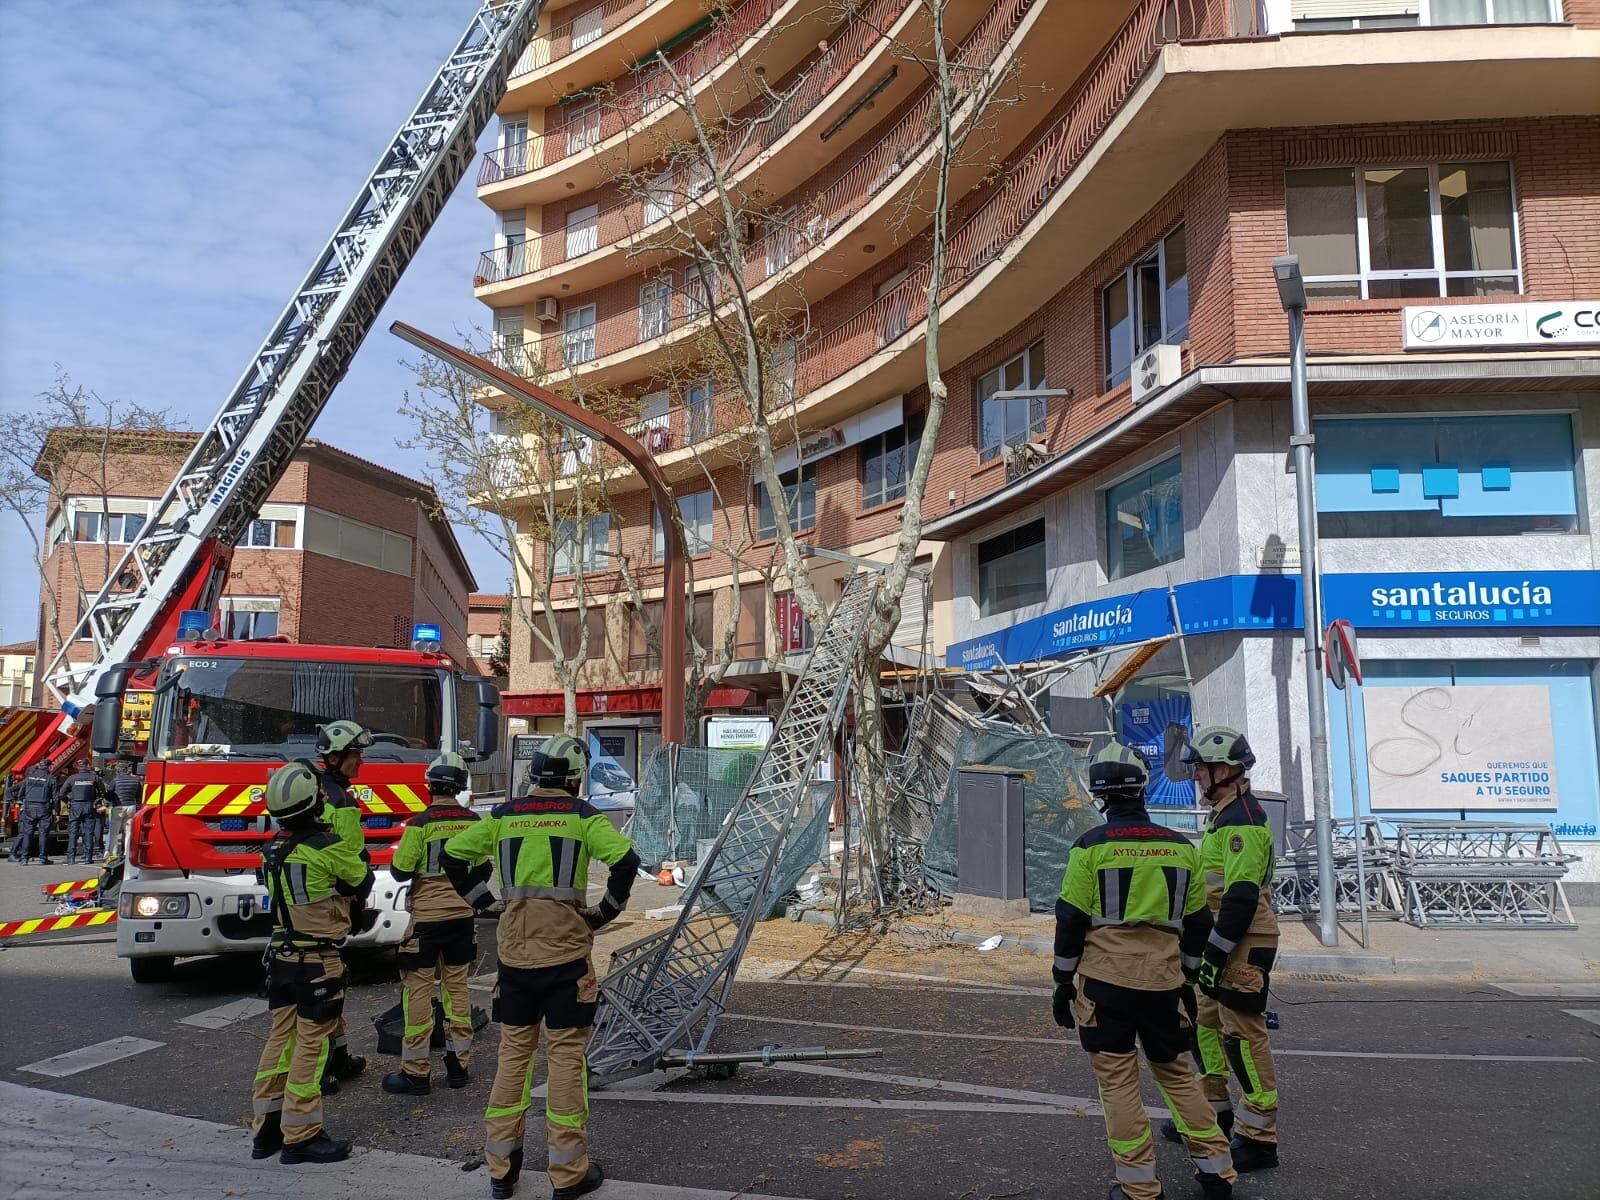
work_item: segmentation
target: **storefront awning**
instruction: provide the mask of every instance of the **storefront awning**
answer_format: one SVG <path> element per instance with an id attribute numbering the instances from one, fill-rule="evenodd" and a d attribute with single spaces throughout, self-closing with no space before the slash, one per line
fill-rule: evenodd
<path id="1" fill-rule="evenodd" d="M 661 688 L 657 686 L 580 691 L 577 695 L 577 710 L 580 715 L 659 712 L 661 707 Z M 502 694 L 502 711 L 508 716 L 524 717 L 537 716 L 560 716 L 564 710 L 563 692 L 558 691 L 512 692 Z M 711 690 L 706 705 L 707 709 L 728 709 L 749 707 L 759 703 L 755 693 L 748 689 L 732 687 L 718 687 Z"/>

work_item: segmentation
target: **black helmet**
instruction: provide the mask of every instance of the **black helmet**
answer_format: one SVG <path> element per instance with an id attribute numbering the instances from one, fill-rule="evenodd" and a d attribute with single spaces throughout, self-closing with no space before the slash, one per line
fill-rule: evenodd
<path id="1" fill-rule="evenodd" d="M 1253 766 L 1256 760 L 1247 740 L 1241 733 L 1231 727 L 1220 725 L 1213 725 L 1201 729 L 1190 740 L 1183 753 L 1182 761 L 1189 764 L 1204 763 L 1215 765 L 1234 765 L 1246 770 Z"/>
<path id="2" fill-rule="evenodd" d="M 566 735 L 555 735 L 545 740 L 535 751 L 529 763 L 527 778 L 529 787 L 545 786 L 564 787 L 580 782 L 588 764 L 588 753 L 581 741 Z"/>
<path id="3" fill-rule="evenodd" d="M 427 768 L 425 778 L 430 794 L 455 796 L 469 787 L 469 775 L 465 762 L 460 755 L 452 752 L 444 752 L 434 759 Z"/>
<path id="4" fill-rule="evenodd" d="M 1089 786 L 1091 794 L 1098 798 L 1114 793 L 1129 793 L 1142 794 L 1149 782 L 1149 771 L 1146 762 L 1138 752 L 1116 741 L 1111 741 L 1092 762 L 1089 769 Z"/>

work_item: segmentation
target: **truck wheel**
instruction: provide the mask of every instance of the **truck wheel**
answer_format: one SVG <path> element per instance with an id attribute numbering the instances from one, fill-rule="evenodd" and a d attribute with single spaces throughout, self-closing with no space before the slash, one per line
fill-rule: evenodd
<path id="1" fill-rule="evenodd" d="M 142 956 L 129 959 L 131 977 L 135 982 L 143 984 L 167 982 L 173 979 L 176 960 L 174 956 Z"/>

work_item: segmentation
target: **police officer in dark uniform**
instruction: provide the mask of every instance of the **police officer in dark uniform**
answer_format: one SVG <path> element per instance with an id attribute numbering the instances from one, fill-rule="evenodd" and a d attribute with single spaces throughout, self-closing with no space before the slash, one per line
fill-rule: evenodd
<path id="1" fill-rule="evenodd" d="M 54 808 L 51 776 L 41 764 L 30 769 L 21 786 L 21 805 L 20 832 L 18 841 L 20 862 L 27 863 L 32 855 L 36 843 L 40 865 L 52 865 L 47 853 L 47 840 Z"/>
<path id="2" fill-rule="evenodd" d="M 89 767 L 88 759 L 79 758 L 74 765 L 76 769 L 57 786 L 55 799 L 57 803 L 66 802 L 68 815 L 67 864 L 76 862 L 80 840 L 84 846 L 82 862 L 91 863 L 94 857 L 94 844 L 95 811 L 105 795 L 104 783 Z"/>
<path id="3" fill-rule="evenodd" d="M 1157 1200 L 1164 1195 L 1157 1173 L 1155 1144 L 1140 1093 L 1139 1044 L 1197 1170 L 1196 1178 L 1207 1200 L 1231 1198 L 1236 1175 L 1227 1140 L 1205 1098 L 1187 1056 L 1194 1000 L 1187 983 L 1197 976 L 1212 923 L 1198 851 L 1183 835 L 1154 824 L 1144 806 L 1149 769 L 1136 751 L 1113 741 L 1089 766 L 1090 791 L 1104 807 L 1106 822 L 1081 836 L 1070 851 L 1056 910 L 1053 1016 L 1064 1029 L 1076 1027 L 1097 1079 L 1115 1171 L 1110 1200 Z"/>

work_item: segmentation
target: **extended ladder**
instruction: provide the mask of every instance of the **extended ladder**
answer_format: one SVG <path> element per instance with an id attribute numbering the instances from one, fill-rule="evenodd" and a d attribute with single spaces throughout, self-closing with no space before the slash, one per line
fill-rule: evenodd
<path id="1" fill-rule="evenodd" d="M 703 1053 L 723 1009 L 753 925 L 767 909 L 771 878 L 821 755 L 834 743 L 849 691 L 850 675 L 881 576 L 870 571 L 851 576 L 787 701 L 758 764 L 683 899 L 683 910 L 671 928 L 617 951 L 601 988 L 601 1005 L 588 1053 L 591 1074 L 602 1084 L 654 1069 L 668 1052 Z"/>
<path id="2" fill-rule="evenodd" d="M 96 681 L 110 666 L 133 658 L 156 625 L 164 605 L 205 556 L 208 544 L 234 545 L 284 472 L 475 153 L 475 143 L 499 103 L 510 68 L 531 38 L 542 0 L 483 0 L 457 45 L 393 140 L 259 351 L 163 496 L 45 673 L 50 690 L 71 720 L 94 700 Z M 92 661 L 68 663 L 66 650 L 82 639 L 93 641 Z"/>

